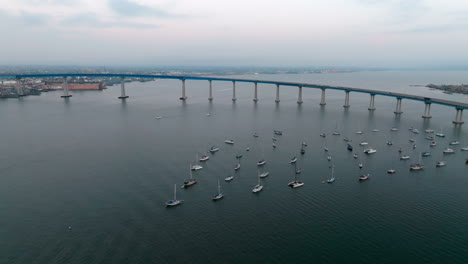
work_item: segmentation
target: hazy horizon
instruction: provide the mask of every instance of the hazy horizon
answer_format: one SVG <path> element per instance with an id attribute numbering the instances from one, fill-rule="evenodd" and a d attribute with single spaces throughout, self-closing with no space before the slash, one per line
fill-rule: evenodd
<path id="1" fill-rule="evenodd" d="M 295 0 L 286 2 L 261 0 L 255 1 L 229 1 L 221 3 L 213 0 L 188 1 L 161 0 L 157 1 L 143 0 L 75 0 L 57 1 L 22 0 L 13 2 L 0 0 L 0 31 L 5 40 L 1 52 L 2 64 L 17 65 L 101 65 L 158 67 L 162 66 L 183 67 L 195 66 L 222 67 L 346 67 L 388 69 L 467 69 L 468 54 L 466 50 L 468 43 L 468 2 L 453 0 L 446 1 L 424 0 L 411 1 L 391 0 L 376 1 L 368 0 L 319 0 L 315 1 Z"/>

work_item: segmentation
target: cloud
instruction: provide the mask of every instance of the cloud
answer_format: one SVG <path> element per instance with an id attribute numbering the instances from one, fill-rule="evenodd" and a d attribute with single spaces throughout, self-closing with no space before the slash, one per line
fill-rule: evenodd
<path id="1" fill-rule="evenodd" d="M 95 13 L 82 13 L 62 20 L 62 25 L 69 27 L 83 27 L 106 28 L 117 27 L 138 28 L 143 29 L 158 28 L 159 26 L 151 24 L 138 23 L 134 22 L 121 20 L 115 21 L 104 21 L 100 19 Z"/>
<path id="2" fill-rule="evenodd" d="M 44 14 L 34 13 L 30 13 L 25 11 L 21 11 L 19 15 L 19 18 L 22 23 L 29 26 L 40 26 L 46 24 L 49 20 L 49 16 Z"/>
<path id="3" fill-rule="evenodd" d="M 154 17 L 165 18 L 184 17 L 181 15 L 173 14 L 159 8 L 150 7 L 148 6 L 126 0 L 109 0 L 109 7 L 116 13 L 120 15 L 132 17 Z"/>

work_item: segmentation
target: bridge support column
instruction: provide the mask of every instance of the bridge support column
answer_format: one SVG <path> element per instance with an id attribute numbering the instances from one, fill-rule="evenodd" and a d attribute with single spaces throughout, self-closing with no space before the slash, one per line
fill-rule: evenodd
<path id="1" fill-rule="evenodd" d="M 397 101 L 396 108 L 394 112 L 394 113 L 398 115 L 398 114 L 402 114 L 403 113 L 402 110 L 402 98 L 398 97 L 397 96 Z"/>
<path id="2" fill-rule="evenodd" d="M 322 90 L 321 96 L 321 100 L 320 105 L 322 106 L 326 105 L 325 96 L 325 89 L 322 88 L 321 90 Z"/>
<path id="3" fill-rule="evenodd" d="M 63 87 L 64 93 L 65 94 L 60 97 L 63 98 L 68 98 L 73 96 L 69 94 L 68 85 L 68 77 L 64 77 Z"/>
<path id="4" fill-rule="evenodd" d="M 279 95 L 280 87 L 279 89 L 280 85 L 278 84 L 276 84 L 277 88 L 276 89 L 276 97 L 275 102 L 278 103 L 280 102 L 280 98 Z"/>
<path id="5" fill-rule="evenodd" d="M 297 103 L 300 104 L 304 103 L 303 102 L 302 97 L 302 86 L 298 86 L 298 99 Z"/>
<path id="6" fill-rule="evenodd" d="M 16 89 L 18 96 L 24 96 L 24 93 L 23 84 L 20 78 L 17 78 L 16 81 Z"/>
<path id="7" fill-rule="evenodd" d="M 233 94 L 232 101 L 236 101 L 237 100 L 236 97 L 236 85 L 235 81 L 232 81 L 233 85 Z"/>
<path id="8" fill-rule="evenodd" d="M 182 96 L 178 99 L 182 100 L 186 100 L 187 99 L 186 92 L 185 83 L 185 79 L 181 79 L 182 83 Z"/>
<path id="9" fill-rule="evenodd" d="M 430 111 L 431 103 L 429 102 L 425 102 L 425 110 L 423 115 L 422 118 L 430 118 L 432 117 L 430 113 Z"/>
<path id="10" fill-rule="evenodd" d="M 257 87 L 258 83 L 256 81 L 254 84 L 254 97 L 253 101 L 256 102 L 258 101 Z"/>
<path id="11" fill-rule="evenodd" d="M 212 80 L 209 80 L 209 96 L 208 100 L 212 101 L 213 100 L 212 91 Z"/>
<path id="12" fill-rule="evenodd" d="M 350 106 L 349 101 L 349 97 L 350 91 L 345 91 L 345 102 L 343 106 L 345 108 L 349 108 Z"/>
<path id="13" fill-rule="evenodd" d="M 452 122 L 455 124 L 460 124 L 460 125 L 464 123 L 463 118 L 462 120 L 463 110 L 462 108 L 456 108 L 456 116 L 454 121 Z"/>
<path id="14" fill-rule="evenodd" d="M 120 99 L 125 99 L 129 97 L 130 96 L 126 96 L 125 89 L 125 82 L 123 77 L 120 78 L 121 84 L 121 96 L 117 97 Z"/>
<path id="15" fill-rule="evenodd" d="M 375 94 L 370 94 L 370 101 L 368 110 L 371 111 L 375 110 L 376 109 L 375 106 Z"/>

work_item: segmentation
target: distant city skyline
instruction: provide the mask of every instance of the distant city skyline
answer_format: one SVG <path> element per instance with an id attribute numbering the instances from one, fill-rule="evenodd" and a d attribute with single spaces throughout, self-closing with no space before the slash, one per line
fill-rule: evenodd
<path id="1" fill-rule="evenodd" d="M 170 0 L 42 0 L 24 0 L 12 1 L 0 0 L 0 31 L 3 37 L 1 56 L 3 65 L 41 64 L 48 65 L 95 65 L 118 66 L 126 65 L 185 66 L 252 66 L 303 67 L 314 66 L 378 68 L 468 68 L 468 1 L 403 0 L 322 0 L 258 1 Z"/>

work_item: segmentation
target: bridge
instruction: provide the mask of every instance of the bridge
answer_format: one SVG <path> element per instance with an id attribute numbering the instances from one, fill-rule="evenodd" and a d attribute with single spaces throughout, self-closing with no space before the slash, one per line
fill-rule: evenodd
<path id="1" fill-rule="evenodd" d="M 345 99 L 343 107 L 348 108 L 350 104 L 349 96 L 350 92 L 365 93 L 370 95 L 370 100 L 368 110 L 371 111 L 375 110 L 375 95 L 394 97 L 397 101 L 394 113 L 397 115 L 402 114 L 402 99 L 424 102 L 425 106 L 425 110 L 422 118 L 431 118 L 430 109 L 432 104 L 437 104 L 455 108 L 456 114 L 453 123 L 459 125 L 464 123 L 462 116 L 464 109 L 468 109 L 468 103 L 464 103 L 434 98 L 391 92 L 357 88 L 337 86 L 303 83 L 260 80 L 249 79 L 227 78 L 204 77 L 196 76 L 164 75 L 144 74 L 128 74 L 110 73 L 106 74 L 74 73 L 70 73 L 56 74 L 52 73 L 50 74 L 36 74 L 6 75 L 0 76 L 0 79 L 16 79 L 16 89 L 19 96 L 24 95 L 24 86 L 21 80 L 28 78 L 46 78 L 59 77 L 63 78 L 63 86 L 64 94 L 60 97 L 65 98 L 71 97 L 68 88 L 68 77 L 107 77 L 120 78 L 121 82 L 121 95 L 117 98 L 124 99 L 128 98 L 125 91 L 125 78 L 171 79 L 180 80 L 182 83 L 181 100 L 187 100 L 185 81 L 190 80 L 209 81 L 209 100 L 213 100 L 212 91 L 212 81 L 227 82 L 232 82 L 232 100 L 236 102 L 236 82 L 241 83 L 250 83 L 254 84 L 254 102 L 258 102 L 257 84 L 269 84 L 276 85 L 276 97 L 275 102 L 279 103 L 280 99 L 279 94 L 280 86 L 292 86 L 298 88 L 297 104 L 302 104 L 302 88 L 310 88 L 321 89 L 321 100 L 320 105 L 326 105 L 326 90 L 339 90 L 345 92 Z"/>

